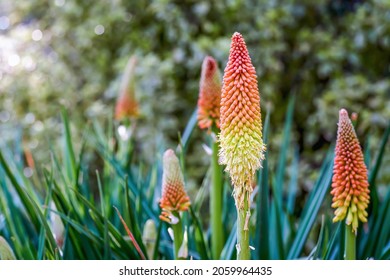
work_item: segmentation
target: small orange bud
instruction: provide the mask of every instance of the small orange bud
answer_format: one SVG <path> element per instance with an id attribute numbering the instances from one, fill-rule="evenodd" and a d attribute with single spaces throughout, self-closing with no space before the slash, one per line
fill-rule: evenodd
<path id="1" fill-rule="evenodd" d="M 358 114 L 355 112 L 354 111 L 351 115 L 351 120 L 355 122 L 358 120 Z"/>

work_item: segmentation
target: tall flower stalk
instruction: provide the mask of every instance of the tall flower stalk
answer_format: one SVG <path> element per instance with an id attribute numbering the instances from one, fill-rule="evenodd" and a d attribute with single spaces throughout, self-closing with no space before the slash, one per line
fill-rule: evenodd
<path id="1" fill-rule="evenodd" d="M 221 132 L 219 137 L 220 145 L 220 163 L 227 165 L 225 170 L 229 172 L 234 189 L 233 194 L 235 201 L 237 212 L 237 259 L 250 259 L 249 234 L 250 204 L 250 197 L 253 190 L 253 180 L 256 170 L 261 167 L 261 161 L 264 157 L 265 146 L 262 139 L 262 127 L 260 105 L 260 99 L 257 82 L 256 72 L 253 66 L 244 40 L 241 34 L 235 32 L 232 37 L 229 58 L 228 62 L 224 71 L 221 101 Z"/>
<path id="2" fill-rule="evenodd" d="M 345 220 L 346 225 L 345 230 L 345 259 L 351 260 L 356 258 L 356 235 L 359 222 L 367 222 L 367 209 L 369 201 L 369 186 L 366 166 L 364 162 L 363 154 L 354 128 L 346 110 L 342 108 L 339 112 L 339 117 L 337 137 L 334 162 L 331 194 L 333 195 L 333 200 L 332 207 L 336 208 L 335 213 L 334 222 Z"/>
<path id="3" fill-rule="evenodd" d="M 160 217 L 161 220 L 166 222 L 172 225 L 174 246 L 174 256 L 176 260 L 187 257 L 180 255 L 180 251 L 188 251 L 182 246 L 186 246 L 181 218 L 181 213 L 188 210 L 190 204 L 190 200 L 184 188 L 184 180 L 179 161 L 173 150 L 169 149 L 164 153 L 163 160 L 163 172 L 162 195 L 160 202 L 160 206 L 162 210 Z"/>
<path id="4" fill-rule="evenodd" d="M 198 126 L 202 129 L 206 129 L 211 136 L 212 154 L 211 169 L 212 167 L 212 182 L 210 188 L 210 205 L 211 235 L 212 259 L 219 259 L 224 243 L 224 235 L 222 219 L 223 188 L 222 169 L 218 162 L 219 148 L 218 142 L 216 140 L 216 135 L 218 135 L 220 126 L 220 111 L 221 89 L 222 86 L 220 74 L 217 63 L 211 56 L 207 56 L 204 60 L 202 66 L 200 85 L 199 90 L 198 109 L 198 113 L 197 117 L 198 121 Z"/>
<path id="5" fill-rule="evenodd" d="M 135 128 L 135 122 L 131 122 L 139 117 L 139 108 L 138 103 L 136 99 L 135 92 L 135 72 L 137 60 L 135 56 L 131 56 L 127 62 L 126 67 L 122 76 L 118 97 L 115 108 L 115 120 L 122 122 L 118 127 L 119 142 L 118 143 L 118 154 L 120 158 L 122 158 L 126 165 L 130 159 L 133 148 L 135 144 L 133 135 Z"/>

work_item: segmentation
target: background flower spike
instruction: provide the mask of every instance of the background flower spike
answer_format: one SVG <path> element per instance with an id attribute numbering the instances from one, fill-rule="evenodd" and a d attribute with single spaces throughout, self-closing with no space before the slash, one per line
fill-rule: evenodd
<path id="1" fill-rule="evenodd" d="M 129 59 L 122 77 L 119 94 L 115 109 L 115 119 L 120 120 L 133 117 L 138 117 L 139 114 L 138 103 L 135 96 L 135 69 L 137 60 L 135 56 L 133 56 Z"/>
<path id="2" fill-rule="evenodd" d="M 216 60 L 212 56 L 207 56 L 203 61 L 202 66 L 200 83 L 199 88 L 198 109 L 198 113 L 197 117 L 198 121 L 198 126 L 202 129 L 208 129 L 209 133 L 211 130 L 214 123 L 217 128 L 221 127 L 220 126 L 220 111 L 221 89 L 221 77 Z"/>

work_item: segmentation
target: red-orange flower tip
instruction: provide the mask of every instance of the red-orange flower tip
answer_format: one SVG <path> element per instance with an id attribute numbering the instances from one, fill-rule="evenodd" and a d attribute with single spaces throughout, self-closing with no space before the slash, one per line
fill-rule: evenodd
<path id="1" fill-rule="evenodd" d="M 365 165 L 362 151 L 352 123 L 349 118 L 348 113 L 344 108 L 339 111 L 339 117 L 337 137 L 334 162 L 331 194 L 333 195 L 333 200 L 332 207 L 336 208 L 335 213 L 334 222 L 340 221 L 346 218 L 346 225 L 352 225 L 353 232 L 356 232 L 358 225 L 358 221 L 367 222 L 367 209 L 369 201 L 369 188 L 366 165 Z"/>
<path id="2" fill-rule="evenodd" d="M 162 197 L 160 200 L 160 206 L 162 210 L 160 217 L 160 219 L 169 223 L 173 224 L 177 223 L 178 219 L 179 212 L 186 211 L 190 205 L 190 201 L 188 196 L 184 188 L 184 181 L 182 173 L 180 167 L 179 161 L 172 149 L 168 149 L 164 154 L 163 159 L 163 172 L 162 193 Z"/>
<path id="3" fill-rule="evenodd" d="M 351 115 L 351 120 L 353 121 L 357 121 L 358 117 L 358 114 L 355 112 L 354 111 Z"/>
<path id="4" fill-rule="evenodd" d="M 220 145 L 220 163 L 226 165 L 226 169 L 230 174 L 231 179 L 234 186 L 234 194 L 237 208 L 241 208 L 243 204 L 245 191 L 252 192 L 252 181 L 256 170 L 261 167 L 261 162 L 265 148 L 262 138 L 262 127 L 260 105 L 260 98 L 258 88 L 256 72 L 253 66 L 244 40 L 241 34 L 236 32 L 232 37 L 229 58 L 228 62 L 224 71 L 221 100 L 221 115 L 220 119 L 221 123 L 221 132 L 219 137 Z"/>
<path id="5" fill-rule="evenodd" d="M 138 110 L 138 103 L 135 97 L 135 81 L 134 76 L 136 61 L 136 57 L 132 56 L 127 63 L 125 71 L 123 75 L 121 83 L 119 96 L 116 104 L 115 111 L 115 119 L 120 120 L 126 118 L 137 117 L 139 113 Z"/>
<path id="6" fill-rule="evenodd" d="M 219 124 L 220 112 L 221 88 L 221 83 L 220 72 L 216 61 L 212 56 L 207 56 L 203 61 L 201 75 L 199 91 L 198 106 L 198 113 L 197 117 L 198 121 L 198 126 L 202 129 L 207 129 L 210 131 L 214 123 L 219 129 L 220 123 Z"/>

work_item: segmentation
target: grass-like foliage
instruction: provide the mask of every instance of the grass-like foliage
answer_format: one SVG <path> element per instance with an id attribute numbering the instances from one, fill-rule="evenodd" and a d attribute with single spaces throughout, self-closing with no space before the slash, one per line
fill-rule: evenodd
<path id="1" fill-rule="evenodd" d="M 133 147 L 132 138 L 123 139 L 113 132 L 118 124 L 110 121 L 106 128 L 97 122 L 87 129 L 83 139 L 75 139 L 72 135 L 67 114 L 63 111 L 63 139 L 62 152 L 50 148 L 51 160 L 48 169 L 37 166 L 33 177 L 27 178 L 23 172 L 26 166 L 21 141 L 16 140 L 12 145 L 1 143 L 0 152 L 0 235 L 7 240 L 17 259 L 174 259 L 174 243 L 169 229 L 171 225 L 159 219 L 162 175 L 162 149 L 152 164 L 147 164 Z M 263 168 L 258 171 L 252 204 L 252 218 L 249 227 L 252 259 L 344 259 L 344 222 L 332 223 L 330 208 L 330 188 L 332 177 L 334 146 L 330 147 L 319 170 L 312 170 L 317 176 L 314 186 L 306 198 L 297 205 L 299 166 L 299 155 L 291 143 L 295 97 L 291 95 L 286 113 L 282 144 L 279 151 L 266 150 Z M 357 234 L 356 254 L 358 259 L 390 259 L 390 192 L 380 197 L 376 189 L 376 182 L 390 133 L 390 125 L 382 136 L 382 141 L 373 155 L 365 151 L 369 173 L 370 194 L 371 198 L 368 221 L 359 228 Z M 215 229 L 211 224 L 204 200 L 210 190 L 211 172 L 207 172 L 196 198 L 192 197 L 189 210 L 181 214 L 183 241 L 179 252 L 180 258 L 197 259 L 212 259 L 211 238 Z M 235 227 L 236 209 L 231 193 L 230 180 L 225 176 L 222 198 L 222 227 L 223 247 L 219 259 L 236 259 L 236 233 Z M 196 128 L 196 113 L 194 113 L 182 135 L 177 151 L 185 177 L 186 153 L 192 132 Z M 264 119 L 263 141 L 266 145 L 273 133 L 269 110 Z M 270 158 L 278 163 L 274 169 L 269 165 Z M 76 152 L 73 147 L 76 141 L 81 149 Z M 210 159 L 210 170 L 213 163 Z"/>

